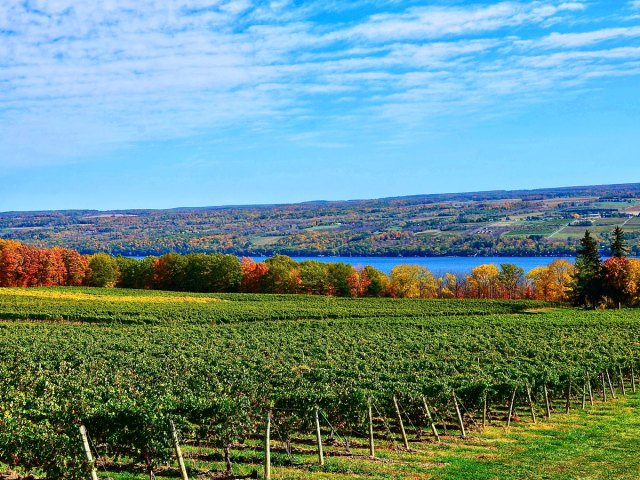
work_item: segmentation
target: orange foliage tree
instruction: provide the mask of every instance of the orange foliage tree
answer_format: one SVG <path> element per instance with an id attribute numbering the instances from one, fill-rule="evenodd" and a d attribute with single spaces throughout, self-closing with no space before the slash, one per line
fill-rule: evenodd
<path id="1" fill-rule="evenodd" d="M 349 287 L 350 296 L 355 297 L 361 297 L 366 296 L 368 289 L 373 281 L 369 277 L 367 270 L 363 269 L 354 269 L 351 274 L 347 278 L 347 283 Z"/>
<path id="2" fill-rule="evenodd" d="M 605 287 L 605 295 L 607 303 L 616 306 L 623 304 L 631 304 L 637 302 L 639 296 L 640 280 L 640 261 L 636 259 L 631 259 L 627 257 L 611 257 L 603 262 L 603 275 Z"/>
<path id="3" fill-rule="evenodd" d="M 88 263 L 86 259 L 76 252 L 59 248 L 47 249 L 34 248 L 18 242 L 1 240 L 0 245 L 0 286 L 7 287 L 53 286 L 66 285 L 80 285 L 86 275 Z"/>
<path id="4" fill-rule="evenodd" d="M 64 281 L 64 284 L 70 286 L 78 286 L 83 285 L 89 273 L 89 260 L 87 257 L 80 254 L 76 251 L 68 249 L 61 249 L 60 254 L 66 270 Z"/>
<path id="5" fill-rule="evenodd" d="M 260 293 L 262 288 L 262 281 L 268 270 L 268 266 L 263 262 L 255 262 L 252 258 L 246 257 L 242 257 L 240 265 L 241 265 L 242 275 L 241 291 L 245 293 Z"/>

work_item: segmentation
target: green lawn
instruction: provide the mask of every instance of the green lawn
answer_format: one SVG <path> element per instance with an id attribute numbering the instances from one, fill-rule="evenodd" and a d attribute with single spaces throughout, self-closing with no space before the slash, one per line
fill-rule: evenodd
<path id="1" fill-rule="evenodd" d="M 439 460 L 450 463 L 433 477 L 450 480 L 457 479 L 563 479 L 637 479 L 640 471 L 640 418 L 638 414 L 640 399 L 636 396 L 600 405 L 568 415 L 555 415 L 552 420 L 536 425 L 518 425 L 505 435 L 502 429 L 490 429 L 482 435 L 479 444 L 490 455 L 485 459 L 483 453 L 475 453 L 467 447 L 457 447 L 454 456 L 445 455 Z M 495 439 L 494 445 L 488 442 Z"/>

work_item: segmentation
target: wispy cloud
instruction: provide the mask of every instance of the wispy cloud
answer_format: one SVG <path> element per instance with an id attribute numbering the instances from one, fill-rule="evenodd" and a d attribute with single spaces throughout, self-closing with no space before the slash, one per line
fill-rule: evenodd
<path id="1" fill-rule="evenodd" d="M 585 9 L 584 4 L 579 2 L 563 3 L 552 5 L 541 2 L 520 3 L 510 2 L 503 2 L 491 5 L 474 5 L 467 7 L 415 7 L 401 13 L 383 14 L 374 15 L 361 24 L 335 34 L 337 38 L 359 37 L 376 42 L 385 42 L 391 40 L 437 38 L 456 35 L 467 35 L 484 32 L 488 32 L 530 23 L 539 23 L 564 12 Z"/>
<path id="2" fill-rule="evenodd" d="M 640 37 L 640 26 L 626 26 L 628 27 L 608 28 L 592 31 L 577 33 L 552 33 L 540 41 L 538 45 L 546 45 L 551 48 L 580 47 L 606 41 L 633 38 Z"/>
<path id="3" fill-rule="evenodd" d="M 118 149 L 136 141 L 187 137 L 198 134 L 222 135 L 234 128 L 246 132 L 272 130 L 286 141 L 323 144 L 319 127 L 309 133 L 307 124 L 320 125 L 326 132 L 374 132 L 390 122 L 409 128 L 420 128 L 440 116 L 504 110 L 592 82 L 596 78 L 638 75 L 640 25 L 619 25 L 597 28 L 598 18 L 588 18 L 589 31 L 574 31 L 574 21 L 588 10 L 588 2 L 530 1 L 427 7 L 399 1 L 307 2 L 244 0 L 115 0 L 100 2 L 78 2 L 74 0 L 5 0 L 0 6 L 0 162 L 1 166 L 81 159 L 107 149 Z M 344 142 L 331 142 L 332 149 Z"/>

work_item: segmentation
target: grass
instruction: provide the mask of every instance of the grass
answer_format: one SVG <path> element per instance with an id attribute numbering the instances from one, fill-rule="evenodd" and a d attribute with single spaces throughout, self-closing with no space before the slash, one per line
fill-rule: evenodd
<path id="1" fill-rule="evenodd" d="M 556 415 L 549 421 L 535 425 L 517 425 L 507 434 L 491 429 L 482 435 L 484 439 L 493 437 L 496 441 L 495 457 L 486 460 L 462 453 L 458 459 L 433 478 L 452 480 L 465 478 L 484 479 L 527 479 L 531 480 L 554 479 L 579 479 L 583 480 L 610 479 L 636 479 L 640 470 L 640 439 L 637 434 L 640 430 L 640 418 L 638 414 L 640 400 L 636 395 L 568 415 Z"/>
<path id="2" fill-rule="evenodd" d="M 501 425 L 470 433 L 469 439 L 463 440 L 456 436 L 444 436 L 441 445 L 430 440 L 411 443 L 411 452 L 395 451 L 387 441 L 377 440 L 377 460 L 370 460 L 361 442 L 352 450 L 356 457 L 341 455 L 342 446 L 325 446 L 326 462 L 322 468 L 317 463 L 317 458 L 309 442 L 313 437 L 297 438 L 301 453 L 293 455 L 294 467 L 289 464 L 287 455 L 281 450 L 279 442 L 274 441 L 272 477 L 281 480 L 310 480 L 314 479 L 339 480 L 365 479 L 408 480 L 424 479 L 443 480 L 574 480 L 637 479 L 640 471 L 640 414 L 640 396 L 635 394 L 603 404 L 597 401 L 595 406 L 565 414 L 553 414 L 551 420 L 543 420 L 534 425 L 527 418 L 515 423 L 508 429 Z M 256 441 L 235 452 L 234 475 L 247 477 L 256 472 L 262 478 L 260 442 Z M 195 477 L 196 471 L 222 471 L 222 461 L 206 461 L 187 458 L 187 467 L 193 469 L 190 476 Z M 143 472 L 101 472 L 99 476 L 116 480 L 140 480 L 148 478 Z M 158 474 L 158 478 L 178 478 L 176 467 Z M 185 452 L 188 457 L 204 450 L 186 447 Z"/>

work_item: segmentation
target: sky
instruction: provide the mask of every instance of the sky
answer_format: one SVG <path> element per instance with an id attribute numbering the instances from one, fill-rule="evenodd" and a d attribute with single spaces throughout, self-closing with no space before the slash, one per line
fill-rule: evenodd
<path id="1" fill-rule="evenodd" d="M 415 194 L 640 182 L 640 0 L 582 0 L 578 1 L 246 0 L 1 0 L 0 5 L 0 210 L 161 208 L 389 197 Z"/>

